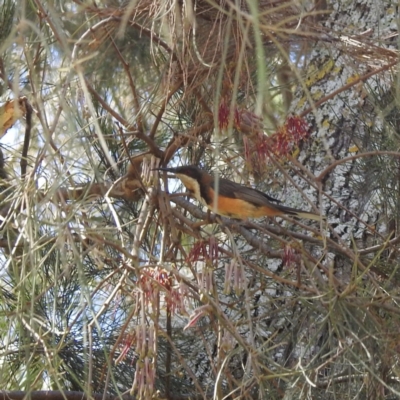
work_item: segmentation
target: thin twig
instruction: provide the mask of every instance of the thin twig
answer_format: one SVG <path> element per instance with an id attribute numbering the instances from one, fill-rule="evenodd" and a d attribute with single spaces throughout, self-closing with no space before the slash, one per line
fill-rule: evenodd
<path id="1" fill-rule="evenodd" d="M 378 74 L 393 67 L 399 63 L 397 57 L 396 60 L 382 67 L 372 71 L 360 77 L 355 79 L 349 83 L 343 86 L 337 90 L 317 101 L 313 105 L 313 106 L 303 111 L 299 116 L 303 118 L 304 117 L 311 112 L 327 101 L 333 98 L 338 95 L 338 94 L 347 90 L 361 82 L 365 81 L 373 76 Z"/>
<path id="2" fill-rule="evenodd" d="M 24 178 L 26 174 L 27 168 L 27 160 L 30 141 L 32 124 L 32 114 L 33 110 L 27 98 L 26 97 L 21 100 L 22 101 L 23 101 L 25 105 L 26 113 L 26 124 L 24 142 L 21 157 L 21 178 Z"/>

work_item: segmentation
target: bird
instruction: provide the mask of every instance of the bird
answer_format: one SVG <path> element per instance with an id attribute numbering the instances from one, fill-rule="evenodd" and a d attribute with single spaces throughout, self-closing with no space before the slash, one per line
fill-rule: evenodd
<path id="1" fill-rule="evenodd" d="M 246 220 L 250 218 L 270 217 L 279 216 L 289 216 L 320 221 L 324 219 L 317 214 L 281 205 L 280 201 L 259 190 L 242 185 L 224 178 L 216 178 L 212 175 L 194 165 L 188 165 L 172 168 L 157 168 L 156 170 L 168 172 L 173 174 L 180 179 L 189 192 L 200 202 L 213 212 L 219 215 L 241 220 Z"/>

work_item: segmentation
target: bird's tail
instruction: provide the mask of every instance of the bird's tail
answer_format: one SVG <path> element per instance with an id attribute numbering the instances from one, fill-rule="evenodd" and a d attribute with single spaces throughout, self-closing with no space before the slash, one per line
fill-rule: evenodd
<path id="1" fill-rule="evenodd" d="M 322 217 L 321 215 L 310 212 L 308 212 L 301 210 L 293 208 L 280 205 L 274 205 L 274 206 L 285 214 L 291 216 L 299 218 L 314 220 L 319 221 L 325 220 L 325 217 Z"/>

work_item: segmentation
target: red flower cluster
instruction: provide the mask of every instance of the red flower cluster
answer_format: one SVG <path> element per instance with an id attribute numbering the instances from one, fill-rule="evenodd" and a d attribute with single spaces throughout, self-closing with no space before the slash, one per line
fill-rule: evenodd
<path id="1" fill-rule="evenodd" d="M 223 100 L 220 104 L 218 112 L 218 121 L 219 129 L 221 130 L 225 129 L 229 126 L 229 122 L 233 119 L 233 126 L 237 127 L 239 125 L 240 119 L 239 112 L 237 108 L 236 107 L 232 110 L 231 110 L 229 105 L 224 101 Z"/>
<path id="2" fill-rule="evenodd" d="M 187 258 L 187 262 L 191 262 L 202 261 L 213 264 L 214 262 L 218 260 L 218 244 L 215 237 L 210 237 L 208 241 L 199 241 L 194 244 Z"/>
<path id="3" fill-rule="evenodd" d="M 186 295 L 183 284 L 176 287 L 173 286 L 173 278 L 166 270 L 157 268 L 143 270 L 139 281 L 139 286 L 144 295 L 144 303 L 153 307 L 158 307 L 159 296 L 160 292 L 164 295 L 164 299 L 168 309 L 171 314 L 175 313 L 177 309 L 186 314 L 184 303 Z M 140 304 L 140 295 L 137 295 L 137 304 Z"/>
<path id="4" fill-rule="evenodd" d="M 305 120 L 297 116 L 289 116 L 283 126 L 279 128 L 277 132 L 266 140 L 270 143 L 269 144 L 270 151 L 274 154 L 278 156 L 285 156 L 292 152 L 295 147 L 300 143 L 300 141 L 308 137 L 309 133 L 307 124 Z"/>
<path id="5" fill-rule="evenodd" d="M 136 332 L 134 331 L 130 333 L 125 334 L 123 342 L 122 349 L 121 353 L 115 362 L 117 364 L 116 365 L 123 360 L 124 360 L 134 343 L 136 343 Z M 133 363 L 133 358 L 132 360 L 132 365 Z"/>
<path id="6" fill-rule="evenodd" d="M 253 170 L 260 171 L 260 166 L 264 164 L 271 155 L 282 157 L 289 155 L 301 141 L 308 137 L 309 133 L 307 123 L 301 118 L 297 116 L 289 116 L 284 125 L 280 127 L 276 133 L 268 137 L 264 133 L 260 131 L 251 138 L 243 135 L 245 159 L 251 166 Z"/>
<path id="7" fill-rule="evenodd" d="M 139 283 L 140 281 L 140 286 L 145 294 L 147 298 L 147 296 L 151 295 L 156 287 L 162 287 L 169 291 L 171 290 L 172 282 L 172 278 L 166 270 L 157 268 L 149 269 L 144 270 L 140 278 Z"/>
<path id="8" fill-rule="evenodd" d="M 283 265 L 290 268 L 294 267 L 297 263 L 298 260 L 297 253 L 296 249 L 289 244 L 286 244 L 284 248 L 283 256 L 282 261 L 283 261 Z"/>

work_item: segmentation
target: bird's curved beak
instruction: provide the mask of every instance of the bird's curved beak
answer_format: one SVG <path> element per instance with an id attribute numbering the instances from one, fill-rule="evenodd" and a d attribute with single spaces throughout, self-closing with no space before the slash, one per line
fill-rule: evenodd
<path id="1" fill-rule="evenodd" d="M 161 171 L 165 172 L 176 173 L 176 169 L 174 168 L 155 168 L 151 170 L 154 171 Z"/>

